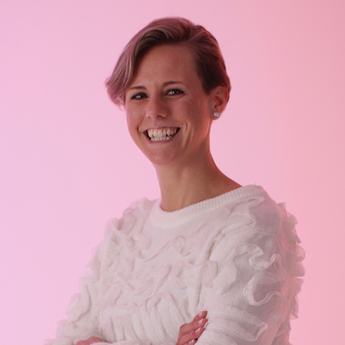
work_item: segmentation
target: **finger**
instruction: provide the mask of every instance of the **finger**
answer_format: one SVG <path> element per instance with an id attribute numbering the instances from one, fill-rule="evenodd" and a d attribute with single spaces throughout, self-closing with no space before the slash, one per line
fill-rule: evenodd
<path id="1" fill-rule="evenodd" d="M 203 311 L 201 312 L 197 315 L 196 315 L 194 319 L 198 319 L 205 318 L 207 314 L 207 311 Z"/>
<path id="2" fill-rule="evenodd" d="M 197 328 L 199 329 L 193 330 L 193 331 L 183 335 L 179 340 L 177 344 L 177 345 L 181 345 L 186 344 L 191 345 L 196 342 L 196 341 L 201 335 L 204 331 L 204 328 L 202 327 Z M 194 343 L 193 341 L 194 339 Z"/>
<path id="3" fill-rule="evenodd" d="M 176 345 L 181 345 L 186 344 L 189 342 L 191 343 L 188 345 L 191 345 L 196 342 L 196 341 L 200 336 L 203 333 L 205 324 L 207 323 L 208 319 L 206 319 L 207 311 L 202 311 L 202 312 L 195 316 L 193 320 L 189 323 L 182 325 L 179 330 L 178 339 Z M 195 340 L 194 342 L 192 341 Z"/>
<path id="4" fill-rule="evenodd" d="M 80 341 L 77 342 L 76 345 L 86 345 L 95 344 L 99 342 L 103 342 L 103 340 L 97 337 L 91 337 L 86 340 Z"/>
<path id="5" fill-rule="evenodd" d="M 185 344 L 183 345 L 194 345 L 195 344 L 197 340 L 195 339 L 192 340 Z"/>
<path id="6" fill-rule="evenodd" d="M 185 334 L 204 326 L 206 324 L 207 320 L 206 318 L 207 312 L 202 312 L 197 315 L 194 318 L 190 323 L 187 323 L 181 326 L 179 332 L 179 338 Z"/>

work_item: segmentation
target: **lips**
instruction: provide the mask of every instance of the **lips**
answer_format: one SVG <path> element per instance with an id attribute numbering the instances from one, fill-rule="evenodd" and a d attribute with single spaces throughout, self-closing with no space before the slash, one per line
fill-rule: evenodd
<path id="1" fill-rule="evenodd" d="M 166 128 L 153 129 L 149 129 L 145 131 L 145 133 L 150 140 L 153 141 L 157 142 L 158 141 L 165 141 L 169 140 L 178 132 L 180 128 L 176 127 L 164 127 Z"/>

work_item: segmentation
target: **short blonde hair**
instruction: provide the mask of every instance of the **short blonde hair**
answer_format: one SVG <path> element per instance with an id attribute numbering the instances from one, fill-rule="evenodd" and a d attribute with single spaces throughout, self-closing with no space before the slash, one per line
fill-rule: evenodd
<path id="1" fill-rule="evenodd" d="M 227 74 L 224 60 L 217 41 L 211 33 L 207 31 L 204 27 L 197 25 L 186 19 L 177 17 L 168 17 L 157 19 L 153 21 L 141 30 L 132 38 L 124 49 L 117 62 L 112 74 L 106 81 L 106 85 L 108 93 L 112 101 L 119 106 L 124 105 L 125 101 L 125 92 L 132 83 L 141 60 L 145 53 L 154 47 L 167 44 L 174 45 L 182 45 L 188 47 L 194 54 L 197 72 L 202 82 L 203 89 L 207 94 L 213 89 L 218 86 L 225 86 L 230 94 L 231 87 L 230 80 Z"/>

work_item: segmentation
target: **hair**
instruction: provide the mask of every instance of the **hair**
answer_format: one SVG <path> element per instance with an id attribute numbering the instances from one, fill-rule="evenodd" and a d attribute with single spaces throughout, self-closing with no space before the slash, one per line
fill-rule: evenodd
<path id="1" fill-rule="evenodd" d="M 167 17 L 165 18 L 157 19 L 153 21 L 137 33 L 127 44 L 119 58 L 111 76 L 106 81 L 106 85 L 109 97 L 116 105 L 121 106 L 125 104 L 125 92 L 134 80 L 139 65 L 144 55 L 152 48 L 162 45 L 181 45 L 189 48 L 193 53 L 195 61 L 197 73 L 201 80 L 204 91 L 208 94 L 213 89 L 218 86 L 223 86 L 227 88 L 229 96 L 231 88 L 230 80 L 227 74 L 224 60 L 217 41 L 211 33 L 207 31 L 204 27 L 197 25 L 186 19 L 177 17 Z"/>

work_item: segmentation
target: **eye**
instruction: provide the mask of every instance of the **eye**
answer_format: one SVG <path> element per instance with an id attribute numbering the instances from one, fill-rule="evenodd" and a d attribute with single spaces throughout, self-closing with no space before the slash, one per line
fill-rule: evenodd
<path id="1" fill-rule="evenodd" d="M 146 93 L 142 92 L 138 92 L 140 93 L 136 93 L 133 95 L 131 97 L 132 100 L 141 100 L 145 98 L 147 98 L 147 97 Z"/>
<path id="2" fill-rule="evenodd" d="M 181 95 L 185 93 L 182 90 L 178 89 L 171 89 L 167 91 L 166 94 L 172 96 L 177 95 Z"/>

